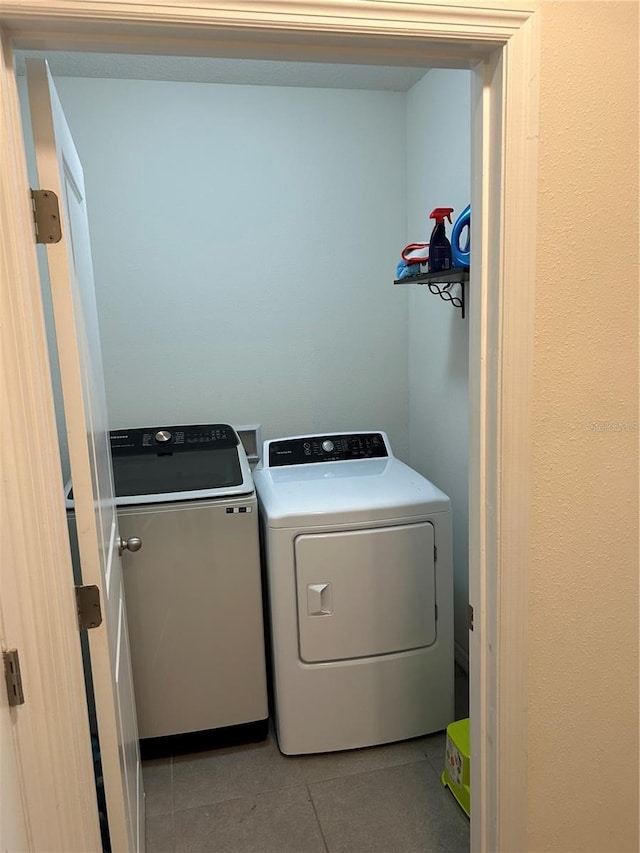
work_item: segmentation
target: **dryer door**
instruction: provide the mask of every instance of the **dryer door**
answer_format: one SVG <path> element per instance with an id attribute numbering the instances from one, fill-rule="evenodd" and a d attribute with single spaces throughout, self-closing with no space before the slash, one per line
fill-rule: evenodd
<path id="1" fill-rule="evenodd" d="M 295 549 L 300 658 L 306 662 L 324 662 L 381 655 L 425 647 L 436 640 L 434 542 L 434 529 L 430 522 L 416 524 L 342 532 L 299 535 L 295 541 Z"/>

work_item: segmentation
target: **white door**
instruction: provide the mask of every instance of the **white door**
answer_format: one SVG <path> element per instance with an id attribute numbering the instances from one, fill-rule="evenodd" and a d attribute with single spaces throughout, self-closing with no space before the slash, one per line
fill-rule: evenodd
<path id="1" fill-rule="evenodd" d="M 144 850 L 143 791 L 128 637 L 109 442 L 108 425 L 84 183 L 82 168 L 46 62 L 36 59 L 27 63 L 28 89 L 39 183 L 41 189 L 51 190 L 58 195 L 63 236 L 60 242 L 46 246 L 62 385 L 83 585 L 96 585 L 100 591 L 103 620 L 100 626 L 88 631 L 98 727 L 111 845 L 114 852 Z"/>

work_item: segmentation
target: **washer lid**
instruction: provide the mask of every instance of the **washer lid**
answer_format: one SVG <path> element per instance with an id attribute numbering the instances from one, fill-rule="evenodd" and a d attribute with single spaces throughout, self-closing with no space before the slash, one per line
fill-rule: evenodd
<path id="1" fill-rule="evenodd" d="M 268 526 L 273 528 L 310 527 L 361 522 L 412 518 L 450 510 L 450 499 L 427 479 L 399 460 L 393 457 L 384 459 L 361 459 L 352 461 L 317 463 L 284 467 L 256 469 L 253 473 L 255 486 Z"/>
<path id="2" fill-rule="evenodd" d="M 116 505 L 123 506 L 243 495 L 253 493 L 253 483 L 245 452 L 233 427 L 226 424 L 155 427 L 117 430 L 111 431 L 110 438 Z M 73 508 L 73 494 L 69 483 L 66 490 L 67 508 Z"/>

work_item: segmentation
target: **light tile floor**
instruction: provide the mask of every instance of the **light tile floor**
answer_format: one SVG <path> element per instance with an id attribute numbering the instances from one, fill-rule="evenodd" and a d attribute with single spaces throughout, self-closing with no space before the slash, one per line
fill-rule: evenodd
<path id="1" fill-rule="evenodd" d="M 469 821 L 439 779 L 444 756 L 445 732 L 426 737 L 373 748 L 311 756 L 282 756 L 272 735 L 262 743 L 148 761 L 143 768 L 146 797 L 148 853 L 344 853 L 466 853 L 469 848 Z M 468 681 L 461 669 L 456 672 L 456 718 L 468 715 Z"/>

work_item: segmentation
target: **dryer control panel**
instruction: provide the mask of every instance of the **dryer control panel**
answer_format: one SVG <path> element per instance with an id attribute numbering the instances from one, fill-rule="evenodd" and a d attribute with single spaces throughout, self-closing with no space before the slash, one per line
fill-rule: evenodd
<path id="1" fill-rule="evenodd" d="M 343 461 L 377 458 L 386 458 L 392 455 L 388 447 L 386 437 L 382 432 L 337 433 L 321 435 L 310 435 L 279 439 L 268 442 L 268 454 L 264 454 L 268 462 L 268 467 L 276 467 L 320 462 Z"/>

